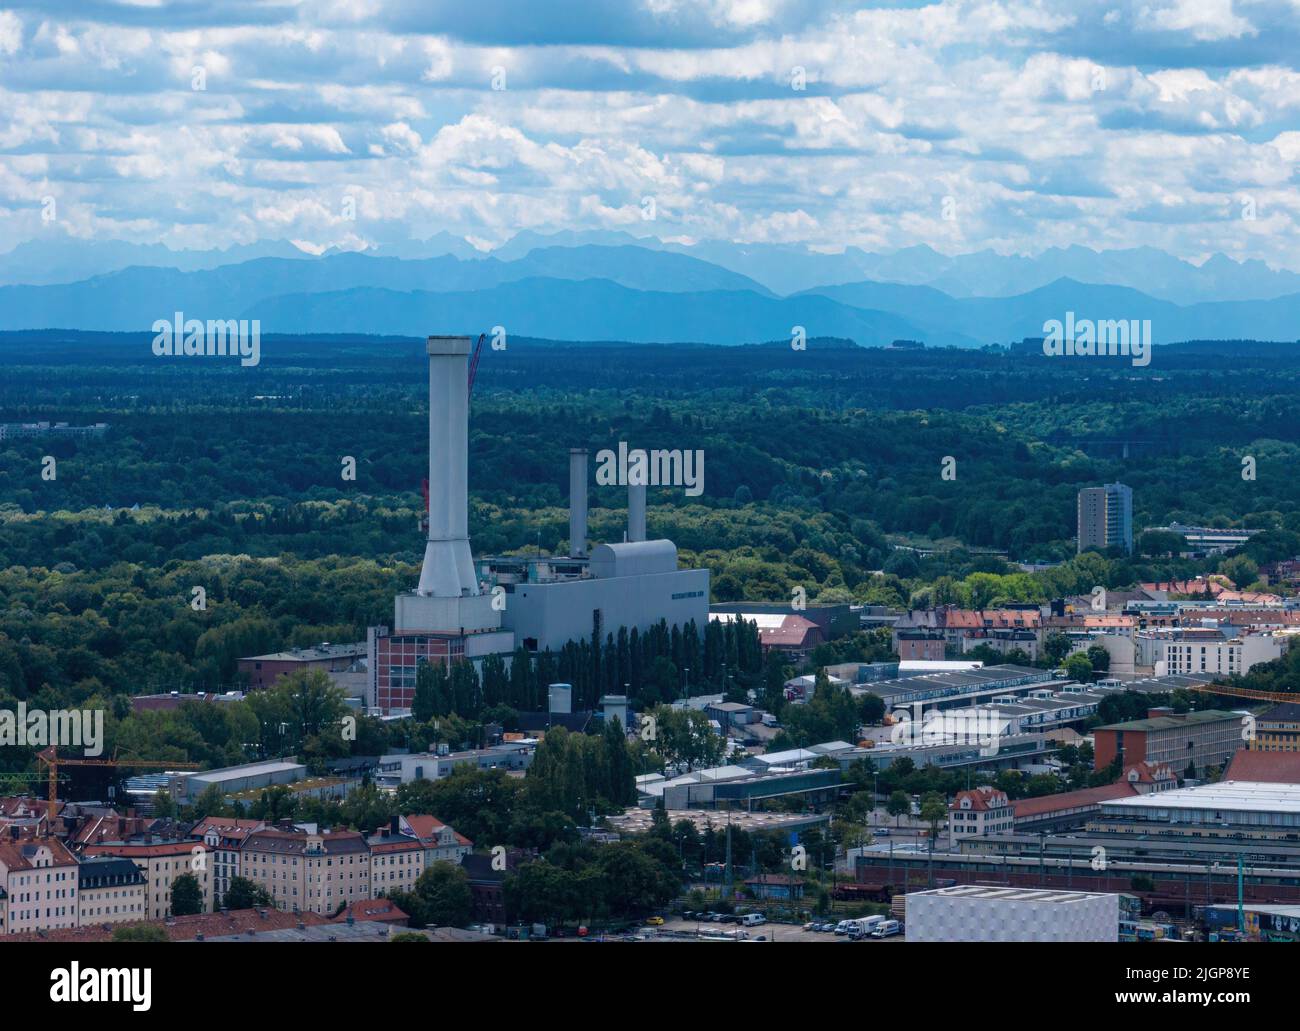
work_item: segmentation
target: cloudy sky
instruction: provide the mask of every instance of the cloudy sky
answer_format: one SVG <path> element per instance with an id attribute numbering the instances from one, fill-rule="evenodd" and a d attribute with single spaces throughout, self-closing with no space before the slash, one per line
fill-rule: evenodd
<path id="1" fill-rule="evenodd" d="M 522 230 L 615 229 L 679 240 L 722 239 L 888 250 L 923 243 L 942 251 L 1033 251 L 1076 242 L 1099 248 L 1152 244 L 1196 261 L 1215 251 L 1300 269 L 1300 0 L 945 0 L 939 3 L 848 4 L 827 0 L 212 0 L 45 0 L 0 8 L 0 251 L 58 228 L 77 236 L 202 248 L 285 238 L 311 249 L 372 246 L 449 231 L 486 248 Z"/>

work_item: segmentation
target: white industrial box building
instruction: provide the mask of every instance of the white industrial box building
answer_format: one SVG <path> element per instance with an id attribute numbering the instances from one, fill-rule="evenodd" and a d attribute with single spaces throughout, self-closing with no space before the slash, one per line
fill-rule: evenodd
<path id="1" fill-rule="evenodd" d="M 1114 942 L 1118 940 L 1119 895 L 1076 891 L 960 885 L 907 894 L 905 923 L 906 941 L 939 942 Z"/>

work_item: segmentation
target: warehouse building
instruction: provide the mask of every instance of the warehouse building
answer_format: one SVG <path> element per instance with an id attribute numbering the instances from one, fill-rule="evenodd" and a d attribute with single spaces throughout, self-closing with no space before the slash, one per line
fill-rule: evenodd
<path id="1" fill-rule="evenodd" d="M 306 766 L 295 762 L 291 756 L 285 759 L 250 763 L 214 770 L 192 773 L 186 772 L 169 774 L 168 792 L 181 805 L 191 803 L 207 789 L 214 786 L 225 796 L 280 785 L 290 785 L 305 779 L 307 772 Z"/>
<path id="2" fill-rule="evenodd" d="M 906 937 L 909 942 L 1118 942 L 1119 918 L 1119 896 L 1115 894 L 966 885 L 959 885 L 906 894 Z"/>
<path id="3" fill-rule="evenodd" d="M 1219 832 L 1227 829 L 1293 835 L 1300 826 L 1300 785 L 1235 781 L 1225 781 L 1102 802 L 1102 818 L 1113 823 L 1121 822 L 1137 830 L 1155 825 L 1184 827 L 1194 831 L 1199 828 Z"/>

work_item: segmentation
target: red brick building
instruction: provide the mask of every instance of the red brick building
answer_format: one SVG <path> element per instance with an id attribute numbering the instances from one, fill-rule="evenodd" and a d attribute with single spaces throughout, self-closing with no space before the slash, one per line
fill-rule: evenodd
<path id="1" fill-rule="evenodd" d="M 342 674 L 356 669 L 366 658 L 368 645 L 364 642 L 349 644 L 335 644 L 323 643 L 316 646 L 242 658 L 238 660 L 237 671 L 248 678 L 248 688 L 255 690 L 269 687 L 282 677 L 298 671 L 320 670 L 333 674 Z"/>

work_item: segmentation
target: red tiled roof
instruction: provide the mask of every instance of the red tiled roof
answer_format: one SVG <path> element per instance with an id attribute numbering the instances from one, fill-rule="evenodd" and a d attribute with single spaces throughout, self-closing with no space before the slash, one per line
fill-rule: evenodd
<path id="1" fill-rule="evenodd" d="M 974 789 L 959 791 L 954 798 L 949 808 L 953 810 L 963 809 L 961 803 L 963 799 L 970 799 L 971 804 L 968 809 L 979 811 L 987 811 L 1004 806 L 1007 801 L 1007 796 L 1003 791 L 987 786 L 983 786 Z"/>
<path id="2" fill-rule="evenodd" d="M 1045 815 L 1060 810 L 1075 809 L 1138 794 L 1137 790 L 1131 783 L 1121 780 L 1109 785 L 1019 800 L 1011 802 L 1016 820 Z"/>
<path id="3" fill-rule="evenodd" d="M 23 836 L 16 840 L 7 837 L 0 841 L 0 860 L 10 871 L 35 869 L 30 861 L 41 847 L 47 847 L 51 851 L 54 867 L 77 866 L 77 860 L 57 838 L 49 837 L 32 838 Z"/>
<path id="4" fill-rule="evenodd" d="M 411 814 L 403 818 L 414 834 L 423 841 L 430 841 L 436 838 L 443 829 L 451 829 L 458 844 L 472 846 L 472 841 L 433 816 L 424 814 Z"/>
<path id="5" fill-rule="evenodd" d="M 368 840 L 370 853 L 387 853 L 409 851 L 422 851 L 425 846 L 421 841 L 413 837 L 401 835 L 394 837 L 387 836 L 379 837 L 373 837 Z"/>
<path id="6" fill-rule="evenodd" d="M 820 628 L 814 623 L 804 617 L 790 615 L 785 617 L 780 628 L 758 628 L 760 644 L 800 647 L 806 646 L 809 635 L 820 635 Z"/>
<path id="7" fill-rule="evenodd" d="M 372 921 L 408 925 L 410 916 L 388 899 L 361 900 L 348 906 L 331 920 L 336 923 L 345 922 L 350 915 L 355 921 Z"/>
<path id="8" fill-rule="evenodd" d="M 193 826 L 191 833 L 194 837 L 200 838 L 204 836 L 208 830 L 229 831 L 239 830 L 248 831 L 255 831 L 267 826 L 264 820 L 209 816 L 200 821 Z"/>
<path id="9" fill-rule="evenodd" d="M 330 923 L 327 918 L 311 912 L 291 913 L 269 908 L 264 910 L 253 909 L 232 911 L 228 913 L 198 914 L 171 918 L 170 922 L 161 924 L 154 920 L 108 926 L 102 924 L 41 932 L 28 932 L 0 937 L 0 942 L 25 941 L 82 942 L 111 941 L 115 927 L 162 926 L 170 941 L 194 941 L 201 935 L 205 938 L 296 928 L 300 922 L 307 927 Z"/>
<path id="10" fill-rule="evenodd" d="M 129 858 L 146 858 L 190 854 L 199 843 L 192 839 L 177 839 L 164 842 L 140 843 L 126 843 L 115 841 L 87 843 L 82 850 L 84 855 L 108 855 Z"/>
<path id="11" fill-rule="evenodd" d="M 1188 580 L 1145 583 L 1140 585 L 1143 590 L 1149 592 L 1161 591 L 1171 594 L 1184 594 L 1189 595 L 1204 594 L 1208 590 L 1211 596 L 1216 596 L 1225 590 L 1234 586 L 1227 578 L 1220 575 L 1214 575 L 1209 578 L 1199 577 Z"/>
<path id="12" fill-rule="evenodd" d="M 1216 595 L 1216 599 L 1223 602 L 1238 602 L 1248 604 L 1279 604 L 1282 600 L 1281 596 L 1264 592 L 1237 591 L 1223 590 Z"/>
<path id="13" fill-rule="evenodd" d="M 976 610 L 946 609 L 939 612 L 940 625 L 948 629 L 1009 628 L 1034 628 L 1039 626 L 1041 621 L 1041 611 L 1028 609 Z"/>
<path id="14" fill-rule="evenodd" d="M 1136 771 L 1136 781 L 1142 783 L 1155 783 L 1159 780 L 1166 780 L 1173 776 L 1173 771 L 1167 764 L 1142 761 L 1126 768 L 1123 775 L 1126 781 L 1133 782 L 1132 776 Z"/>
<path id="15" fill-rule="evenodd" d="M 424 838 L 432 838 L 447 825 L 431 815 L 414 814 L 403 817 L 403 819 L 417 837 Z"/>
<path id="16" fill-rule="evenodd" d="M 1234 755 L 1223 775 L 1222 780 L 1248 781 L 1270 783 L 1300 784 L 1300 752 L 1270 752 L 1239 749 Z"/>

